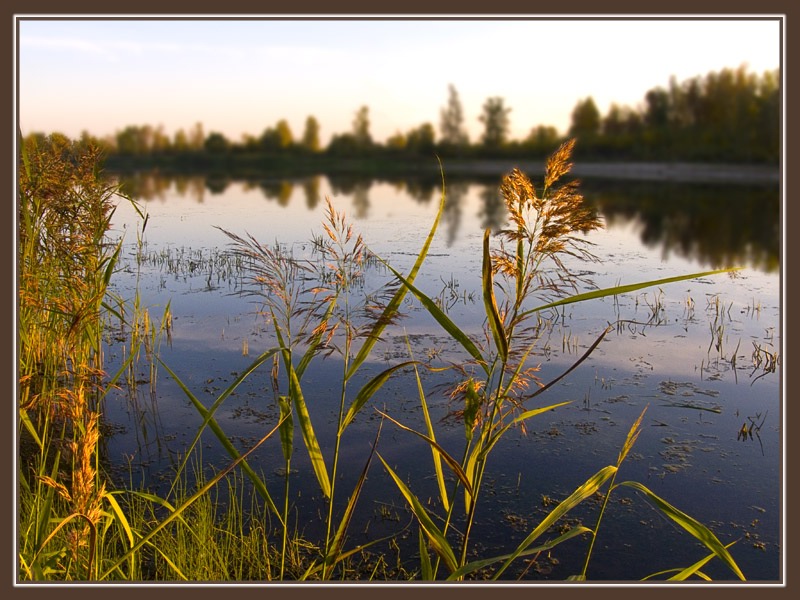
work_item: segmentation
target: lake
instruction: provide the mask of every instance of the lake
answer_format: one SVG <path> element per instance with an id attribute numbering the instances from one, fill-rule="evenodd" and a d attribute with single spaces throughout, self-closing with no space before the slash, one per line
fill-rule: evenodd
<path id="1" fill-rule="evenodd" d="M 619 474 L 622 479 L 635 480 L 710 527 L 733 554 L 749 581 L 775 581 L 782 578 L 782 437 L 779 189 L 774 184 L 646 182 L 585 178 L 580 189 L 606 226 L 587 235 L 598 261 L 568 263 L 599 288 L 742 265 L 736 275 L 718 274 L 566 306 L 543 313 L 538 341 L 529 361 L 544 384 L 559 376 L 589 348 L 608 324 L 620 322 L 581 365 L 532 402 L 532 407 L 571 402 L 512 430 L 491 454 L 473 535 L 480 558 L 511 551 L 551 508 L 602 467 L 613 464 L 630 427 L 646 407 L 641 434 Z M 113 216 L 111 238 L 124 237 L 123 257 L 110 287 L 131 302 L 137 292 L 155 322 L 170 304 L 172 331 L 158 346 L 162 359 L 207 408 L 263 352 L 277 344 L 272 328 L 254 298 L 240 295 L 246 274 L 230 257 L 230 240 L 219 228 L 280 247 L 299 259 L 315 259 L 314 237 L 321 235 L 327 197 L 347 218 L 372 252 L 407 274 L 437 213 L 442 179 L 424 176 L 380 180 L 332 176 L 246 181 L 211 175 L 171 177 L 144 174 L 121 179 L 125 190 L 144 207 L 149 218 L 139 249 L 136 232 L 143 219 L 123 201 Z M 497 177 L 462 175 L 446 182 L 446 204 L 439 228 L 416 284 L 477 341 L 486 344 L 480 282 L 482 231 L 507 223 Z M 160 489 L 203 421 L 176 382 L 160 367 L 155 379 L 143 355 L 135 372 L 136 390 L 122 388 L 107 398 L 106 416 L 114 432 L 104 448 L 122 479 Z M 587 573 L 596 581 L 636 580 L 660 570 L 687 566 L 705 556 L 704 549 L 632 490 L 611 497 Z M 374 547 L 413 564 L 419 554 L 416 522 L 380 463 L 373 461 L 346 544 L 347 548 L 395 534 L 397 548 L 385 541 Z M 340 503 L 350 493 L 365 463 L 383 411 L 408 427 L 423 428 L 417 384 L 411 371 L 391 379 L 356 418 L 344 439 Z M 413 354 L 445 363 L 465 360 L 465 354 L 419 304 L 407 297 L 401 309 L 406 318 L 384 331 L 358 381 L 350 383 L 351 395 L 371 376 Z M 243 452 L 276 425 L 278 416 L 268 363 L 244 381 L 215 414 L 221 427 Z M 376 449 L 431 509 L 441 515 L 430 450 L 420 439 L 386 420 Z M 306 400 L 326 461 L 334 446 L 342 363 L 335 356 L 315 358 L 302 382 Z M 465 431 L 445 391 L 454 374 L 422 371 L 421 376 L 440 444 L 460 458 Z M 298 525 L 309 540 L 325 536 L 316 514 L 323 502 L 297 430 L 290 499 L 301 516 Z M 577 537 L 507 573 L 508 578 L 563 580 L 582 569 L 587 543 Z M 271 438 L 249 460 L 282 505 L 281 442 Z M 351 298 L 354 306 L 391 279 L 379 261 L 369 261 Z M 222 468 L 230 460 L 213 434 L 202 436 L 202 463 Z M 113 373 L 127 355 L 123 336 L 108 336 L 106 369 Z M 598 504 L 592 500 L 567 517 L 593 526 Z M 714 578 L 732 578 L 727 569 L 714 560 L 703 570 Z"/>

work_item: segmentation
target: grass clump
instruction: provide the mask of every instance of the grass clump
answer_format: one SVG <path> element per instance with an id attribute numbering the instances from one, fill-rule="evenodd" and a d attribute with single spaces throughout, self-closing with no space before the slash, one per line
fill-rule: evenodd
<path id="1" fill-rule="evenodd" d="M 98 150 L 52 136 L 39 146 L 33 137 L 22 146 L 18 194 L 18 367 L 19 461 L 18 470 L 20 506 L 20 578 L 95 578 L 98 554 L 102 545 L 98 532 L 106 516 L 108 496 L 99 464 L 98 445 L 102 417 L 100 403 L 105 386 L 102 347 L 104 299 L 121 247 L 106 240 L 118 189 L 102 180 L 97 171 Z"/>

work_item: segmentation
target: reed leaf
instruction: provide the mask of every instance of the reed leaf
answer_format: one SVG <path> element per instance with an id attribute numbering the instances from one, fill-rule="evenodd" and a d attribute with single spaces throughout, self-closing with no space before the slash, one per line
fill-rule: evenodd
<path id="1" fill-rule="evenodd" d="M 292 354 L 285 341 L 274 317 L 274 313 L 272 313 L 273 320 L 276 324 L 274 328 L 281 349 L 281 353 L 289 381 L 289 388 L 290 396 L 294 404 L 303 440 L 321 489 L 326 498 L 331 498 L 331 486 L 329 477 L 322 452 L 312 424 L 310 415 L 304 397 L 301 384 L 292 360 Z"/>
<path id="2" fill-rule="evenodd" d="M 620 484 L 634 489 L 644 494 L 662 513 L 688 532 L 702 543 L 727 565 L 740 580 L 745 581 L 745 577 L 726 547 L 707 527 L 690 516 L 681 511 L 664 500 L 641 483 L 634 481 L 627 481 Z"/>
<path id="3" fill-rule="evenodd" d="M 279 431 L 280 435 L 282 450 L 284 458 L 287 462 L 291 460 L 293 449 L 293 434 L 294 428 L 290 400 L 285 396 L 279 396 L 278 401 L 280 413 L 280 419 L 282 424 Z"/>
<path id="4" fill-rule="evenodd" d="M 355 510 L 356 505 L 365 481 L 380 437 L 381 427 L 379 427 L 374 441 L 371 447 L 370 453 L 352 494 L 349 499 L 343 515 L 332 542 L 325 556 L 324 562 L 323 579 L 329 579 L 334 566 L 342 559 L 341 552 L 344 542 L 347 529 L 350 523 Z"/>
<path id="5" fill-rule="evenodd" d="M 167 364 L 159 358 L 162 365 L 173 378 L 203 418 L 205 423 L 213 432 L 231 457 L 235 460 L 242 458 L 238 451 L 223 431 L 213 416 L 194 395 Z M 246 461 L 242 461 L 241 468 L 247 475 L 269 508 L 277 517 L 283 526 L 283 519 L 280 512 L 274 503 L 263 481 L 253 470 Z M 181 466 L 185 466 L 188 453 Z"/>
<path id="6" fill-rule="evenodd" d="M 371 353 L 372 349 L 387 325 L 397 313 L 407 291 L 406 287 L 401 286 L 392 297 L 379 318 L 375 322 L 358 353 L 351 363 L 344 380 L 349 380 Z M 405 281 L 413 283 L 426 257 L 434 237 L 444 210 L 446 196 L 445 191 L 445 184 L 443 167 L 440 160 L 439 163 L 442 179 L 442 191 L 439 206 L 431 228 L 419 253 Z"/>
<path id="7" fill-rule="evenodd" d="M 498 310 L 494 290 L 491 259 L 489 247 L 490 233 L 490 229 L 484 230 L 483 247 L 482 270 L 482 288 L 484 305 L 488 321 L 499 356 L 503 363 L 507 362 L 508 352 L 508 339 L 506 338 L 504 326 Z"/>
<path id="8" fill-rule="evenodd" d="M 537 539 L 562 517 L 582 502 L 596 493 L 601 486 L 614 476 L 617 471 L 617 466 L 609 465 L 599 471 L 580 486 L 567 498 L 557 505 L 525 539 L 509 557 L 494 575 L 493 579 L 497 580 L 513 561 Z"/>
<path id="9" fill-rule="evenodd" d="M 378 453 L 378 457 L 408 503 L 412 510 L 431 545 L 450 571 L 454 572 L 458 567 L 455 555 L 450 545 L 442 533 L 433 522 L 423 505 L 382 457 Z"/>
<path id="10" fill-rule="evenodd" d="M 308 454 L 322 491 L 326 498 L 330 498 L 331 492 L 331 486 L 330 481 L 322 452 L 312 424 L 299 380 L 290 359 L 285 360 L 288 373 L 290 395 L 294 403 L 299 425 Z M 284 350 L 284 358 L 289 351 Z"/>
<path id="11" fill-rule="evenodd" d="M 431 451 L 435 474 L 440 493 L 440 497 L 445 511 L 450 511 L 450 504 L 442 469 L 440 454 L 436 451 L 435 447 L 431 446 Z M 418 369 L 416 364 L 413 365 L 416 383 L 426 429 L 427 435 L 430 439 L 435 441 L 435 433 L 429 412 L 425 393 L 422 384 Z M 413 358 L 413 352 L 408 338 L 406 337 L 406 343 L 409 353 Z"/>
<path id="12" fill-rule="evenodd" d="M 411 281 L 405 278 L 388 263 L 380 259 L 383 263 L 398 279 L 422 304 L 429 313 L 455 341 L 459 342 L 462 346 L 483 368 L 489 374 L 489 369 L 487 363 L 482 354 L 475 345 L 468 335 L 461 330 L 437 305 L 433 300 L 413 285 Z"/>
<path id="13" fill-rule="evenodd" d="M 526 411 L 519 415 L 509 423 L 501 428 L 495 430 L 488 437 L 486 443 L 473 450 L 473 454 L 470 457 L 469 465 L 473 465 L 479 461 L 484 461 L 493 448 L 511 427 L 537 415 L 553 410 L 571 403 L 571 401 L 566 401 L 552 405 Z M 469 472 L 470 468 L 465 470 Z"/>
<path id="14" fill-rule="evenodd" d="M 435 450 L 438 455 L 442 457 L 453 472 L 462 483 L 469 494 L 473 494 L 473 487 L 468 477 L 457 461 L 443 448 L 433 439 L 402 424 L 380 410 L 376 410 L 381 416 L 389 420 L 400 428 L 413 434 L 419 437 L 429 444 L 431 448 Z"/>
<path id="15" fill-rule="evenodd" d="M 523 312 L 518 316 L 522 317 L 551 308 L 574 303 L 627 293 L 648 287 L 663 285 L 676 282 L 741 270 L 744 267 L 732 267 L 722 269 L 700 272 L 637 283 L 596 290 L 578 294 L 562 299 Z"/>
<path id="16" fill-rule="evenodd" d="M 419 546 L 420 558 L 421 576 L 424 581 L 431 581 L 433 578 L 433 571 L 429 553 L 428 550 L 426 538 L 421 527 L 418 529 L 419 535 Z"/>
<path id="17" fill-rule="evenodd" d="M 604 338 L 614 328 L 608 325 L 593 343 L 578 360 L 571 364 L 569 368 L 562 373 L 557 377 L 538 389 L 528 396 L 529 399 L 538 396 L 546 391 L 569 374 L 587 359 Z"/>
<path id="18" fill-rule="evenodd" d="M 582 525 L 578 525 L 565 532 L 552 540 L 519 553 L 513 558 L 517 558 L 534 555 L 544 551 L 550 550 L 564 542 L 579 535 L 592 532 L 591 530 Z M 498 562 L 507 560 L 512 557 L 512 553 L 498 556 L 476 560 L 464 565 L 449 575 L 447 580 L 457 580 L 469 574 Z"/>
<path id="19" fill-rule="evenodd" d="M 711 581 L 711 578 L 699 570 L 699 569 L 707 564 L 711 560 L 716 557 L 716 553 L 712 553 L 693 564 L 683 569 L 676 568 L 665 570 L 651 574 L 643 578 L 643 580 L 649 580 L 669 574 L 674 574 L 667 579 L 670 581 L 684 581 L 694 575 L 706 581 Z M 725 547 L 729 548 L 737 542 L 732 542 Z"/>
<path id="20" fill-rule="evenodd" d="M 418 364 L 414 360 L 400 363 L 386 369 L 375 376 L 361 388 L 349 408 L 342 422 L 341 431 L 346 429 L 358 413 L 375 393 L 381 389 L 381 388 L 395 372 L 408 366 Z"/>

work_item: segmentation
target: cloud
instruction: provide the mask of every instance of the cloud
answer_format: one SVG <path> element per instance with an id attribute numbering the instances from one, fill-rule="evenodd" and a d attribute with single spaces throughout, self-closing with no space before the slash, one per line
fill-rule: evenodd
<path id="1" fill-rule="evenodd" d="M 182 43 L 155 41 L 145 41 L 141 42 L 118 40 L 97 40 L 91 41 L 74 37 L 50 37 L 21 35 L 20 40 L 20 47 L 22 51 L 29 49 L 38 49 L 50 52 L 69 51 L 92 55 L 114 62 L 124 60 L 128 58 L 144 58 L 148 55 L 159 55 L 163 58 L 163 54 L 190 56 L 201 54 L 232 59 L 244 59 L 248 53 L 246 49 L 228 45 L 224 46 L 210 44 Z"/>

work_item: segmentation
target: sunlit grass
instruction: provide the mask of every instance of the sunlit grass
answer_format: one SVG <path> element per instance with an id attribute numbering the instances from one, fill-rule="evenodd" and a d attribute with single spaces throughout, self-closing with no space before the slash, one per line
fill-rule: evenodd
<path id="1" fill-rule="evenodd" d="M 584 348 L 573 334 L 562 339 L 562 350 L 575 356 L 564 372 L 546 382 L 532 358 L 542 350 L 547 310 L 655 287 L 659 292 L 642 296 L 652 325 L 664 310 L 660 286 L 723 270 L 578 292 L 583 281 L 564 259 L 597 260 L 584 236 L 602 223 L 584 204 L 577 180 L 561 180 L 570 172 L 573 141 L 562 145 L 546 163 L 542 187 L 514 169 L 500 185 L 510 227 L 484 233 L 481 248 L 481 290 L 468 297 L 453 278 L 438 294 L 427 294 L 417 282 L 447 203 L 444 176 L 438 212 L 409 271 L 402 273 L 372 251 L 344 215 L 328 199 L 321 234 L 312 238 L 312 257 L 296 255 L 286 246 L 227 231 L 232 248 L 207 256 L 182 249 L 150 254 L 139 237 L 135 269 L 150 265 L 178 276 L 204 276 L 208 285 L 235 280 L 235 291 L 259 302 L 259 313 L 273 332 L 275 345 L 260 353 L 210 404 L 201 401 L 180 374 L 161 357 L 161 343 L 171 340 L 172 323 L 169 303 L 158 323 L 135 294 L 131 305 L 108 296 L 108 285 L 118 265 L 120 244 L 106 241 L 115 190 L 100 183 L 93 168 L 96 157 L 56 143 L 48 149 L 26 148 L 20 187 L 20 420 L 26 461 L 20 463 L 19 576 L 21 580 L 234 581 L 389 579 L 462 580 L 482 577 L 505 578 L 516 561 L 548 552 L 563 543 L 586 543 L 584 567 L 571 578 L 589 580 L 594 549 L 611 496 L 622 486 L 632 488 L 708 550 L 708 557 L 687 566 L 667 565 L 658 577 L 708 577 L 701 569 L 714 557 L 740 579 L 745 578 L 726 546 L 707 528 L 639 482 L 616 482 L 619 471 L 641 433 L 642 412 L 621 441 L 617 461 L 600 469 L 560 502 L 548 502 L 546 517 L 528 526 L 524 540 L 490 556 L 473 557 L 480 544 L 474 532 L 478 508 L 493 501 L 485 488 L 487 467 L 507 433 L 569 403 L 540 401 L 550 388 L 580 366 L 619 323 L 610 325 Z M 142 360 L 148 364 L 149 394 L 155 399 L 160 368 L 176 383 L 203 422 L 176 461 L 165 490 L 113 488 L 104 475 L 98 449 L 105 392 L 114 384 L 136 391 L 135 370 Z M 389 483 L 413 515 L 419 555 L 390 557 L 377 547 L 398 548 L 395 535 L 354 544 L 349 530 L 367 482 Z M 362 370 L 374 357 L 376 345 L 401 322 L 409 298 L 430 315 L 462 355 L 447 363 L 435 363 L 436 351 L 418 357 L 407 339 L 407 356 L 365 376 Z M 241 450 L 215 415 L 246 380 L 260 375 L 278 417 L 256 442 Z M 381 453 L 384 428 L 393 428 L 429 450 L 438 498 L 426 502 Z M 333 444 L 319 442 L 320 412 L 307 398 L 306 374 L 329 355 L 341 360 L 341 373 L 333 385 L 338 410 Z M 417 431 L 374 403 L 390 379 L 413 376 L 424 427 Z M 454 418 L 464 423 L 460 452 L 455 455 L 441 444 L 440 424 L 432 418 L 425 376 L 445 382 Z M 314 482 L 322 502 L 313 514 L 303 514 L 293 501 L 297 448 L 306 454 L 310 471 L 298 474 Z M 111 315 L 126 339 L 126 356 L 120 371 L 110 376 L 103 372 L 102 339 Z M 263 444 L 280 445 L 284 478 L 279 489 L 270 489 L 267 478 L 248 461 Z M 454 301 L 482 303 L 486 321 L 482 336 L 469 335 L 447 312 Z M 347 430 L 369 409 L 379 416 L 362 461 L 345 460 L 354 442 Z M 230 458 L 210 473 L 204 469 L 200 449 L 207 433 L 213 436 Z M 572 510 L 601 495 L 594 526 L 564 524 Z M 364 292 L 365 269 L 378 267 L 392 280 L 378 291 Z M 774 372 L 778 356 L 758 346 L 752 355 L 755 367 Z M 311 519 L 323 521 L 322 539 L 305 540 L 302 526 Z M 718 301 L 714 306 L 720 328 L 728 312 Z M 344 471 L 358 475 L 347 490 L 342 483 Z M 712 329 L 712 344 L 724 334 Z M 74 217 L 86 213 L 82 229 Z M 245 339 L 241 354 L 251 354 Z"/>

